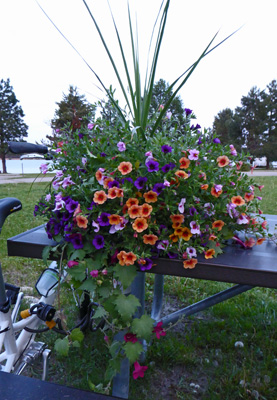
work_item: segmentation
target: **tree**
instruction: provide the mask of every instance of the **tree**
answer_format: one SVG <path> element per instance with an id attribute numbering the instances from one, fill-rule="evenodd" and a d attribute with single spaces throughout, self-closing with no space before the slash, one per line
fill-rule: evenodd
<path id="1" fill-rule="evenodd" d="M 223 145 L 232 144 L 241 146 L 240 139 L 241 132 L 240 131 L 240 125 L 237 117 L 234 113 L 230 108 L 226 108 L 219 112 L 214 119 L 213 127 L 211 132 L 215 133 L 220 140 Z"/>
<path id="2" fill-rule="evenodd" d="M 161 79 L 154 84 L 151 102 L 149 115 L 150 119 L 153 114 L 158 111 L 159 107 L 165 104 L 173 94 L 173 89 L 169 90 L 169 84 L 165 80 Z M 177 96 L 172 100 L 169 111 L 172 113 L 172 118 L 177 120 L 181 126 L 185 122 L 184 113 L 184 108 L 183 103 L 180 97 L 181 96 Z"/>
<path id="3" fill-rule="evenodd" d="M 4 81 L 3 78 L 0 82 L 0 156 L 2 161 L 3 173 L 7 173 L 6 162 L 6 154 L 8 150 L 7 141 L 23 141 L 23 138 L 28 135 L 27 131 L 28 127 L 23 121 L 24 114 L 19 102 L 14 93 L 13 88 L 10 84 L 10 80 Z"/>
<path id="4" fill-rule="evenodd" d="M 67 95 L 63 94 L 63 98 L 61 102 L 57 102 L 58 107 L 55 111 L 54 117 L 51 121 L 51 126 L 53 130 L 53 136 L 47 136 L 48 139 L 52 141 L 57 140 L 61 129 L 66 127 L 74 131 L 79 128 L 84 124 L 88 124 L 93 118 L 95 111 L 96 106 L 87 102 L 85 95 L 79 95 L 77 88 L 70 85 L 69 88 L 69 92 Z"/>

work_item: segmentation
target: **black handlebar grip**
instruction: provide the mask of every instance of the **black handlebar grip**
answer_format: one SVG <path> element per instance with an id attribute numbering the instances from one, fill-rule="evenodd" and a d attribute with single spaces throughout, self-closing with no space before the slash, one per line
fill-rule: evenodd
<path id="1" fill-rule="evenodd" d="M 47 154 L 48 150 L 47 146 L 35 144 L 24 142 L 8 142 L 8 147 L 11 152 L 15 154 L 25 154 L 32 153 Z"/>

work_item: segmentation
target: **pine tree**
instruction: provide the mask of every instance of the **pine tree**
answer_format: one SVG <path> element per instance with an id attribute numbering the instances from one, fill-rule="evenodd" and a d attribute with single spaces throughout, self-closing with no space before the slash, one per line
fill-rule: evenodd
<path id="1" fill-rule="evenodd" d="M 3 78 L 0 82 L 0 156 L 2 161 L 3 173 L 7 173 L 6 162 L 6 154 L 8 150 L 7 141 L 23 141 L 23 138 L 28 135 L 27 131 L 28 127 L 23 121 L 24 114 L 19 102 L 14 93 L 13 88 L 10 84 L 10 80 L 4 81 Z"/>

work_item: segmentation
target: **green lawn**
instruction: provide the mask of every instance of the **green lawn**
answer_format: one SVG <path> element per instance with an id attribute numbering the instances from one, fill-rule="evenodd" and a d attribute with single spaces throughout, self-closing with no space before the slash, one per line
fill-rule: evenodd
<path id="1" fill-rule="evenodd" d="M 196 399 L 215 400 L 258 399 L 275 400 L 277 396 L 277 353 L 276 290 L 256 288 L 248 292 L 199 314 L 183 320 L 167 332 L 166 336 L 152 345 L 148 352 L 145 363 L 149 368 L 144 379 L 134 381 L 131 377 L 131 386 L 130 399 L 143 400 L 177 399 L 192 400 Z M 7 256 L 6 247 L 6 239 L 42 223 L 33 217 L 33 207 L 47 183 L 33 185 L 31 192 L 29 184 L 0 185 L 0 197 L 12 196 L 20 198 L 23 204 L 23 210 L 10 216 L 7 220 L 0 238 L 0 252 L 6 277 L 19 285 L 33 285 L 43 267 L 42 261 Z M 66 360 L 53 356 L 50 371 L 50 381 L 88 389 L 88 381 L 96 383 L 100 380 L 106 362 L 105 347 L 102 339 L 98 340 L 98 334 L 90 334 L 82 348 L 83 357 L 76 348 Z M 227 284 L 182 278 L 166 277 L 165 286 L 166 308 L 171 311 L 195 302 L 226 288 L 232 285 Z M 277 214 L 277 177 L 254 178 L 265 187 L 262 192 L 261 208 L 265 214 Z M 147 274 L 146 299 L 151 302 L 152 294 L 153 275 Z M 54 333 L 42 337 L 52 345 L 56 339 Z M 67 307 L 72 316 L 73 302 L 69 301 Z M 235 342 L 242 342 L 244 347 L 235 347 Z"/>

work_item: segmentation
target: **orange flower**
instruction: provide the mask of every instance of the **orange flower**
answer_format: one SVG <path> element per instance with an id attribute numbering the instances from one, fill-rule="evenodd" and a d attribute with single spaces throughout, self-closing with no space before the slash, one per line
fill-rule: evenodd
<path id="1" fill-rule="evenodd" d="M 180 168 L 183 169 L 185 169 L 189 167 L 190 161 L 188 158 L 184 157 L 183 157 L 179 160 L 180 164 Z"/>
<path id="2" fill-rule="evenodd" d="M 214 241 L 217 239 L 217 236 L 216 236 L 212 234 L 209 236 L 209 240 Z"/>
<path id="3" fill-rule="evenodd" d="M 147 235 L 145 234 L 143 237 L 143 242 L 146 244 L 154 245 L 157 242 L 158 238 L 156 235 L 151 234 Z"/>
<path id="4" fill-rule="evenodd" d="M 231 202 L 236 205 L 239 206 L 244 205 L 245 203 L 245 201 L 241 196 L 237 195 L 239 196 L 234 196 L 231 198 Z"/>
<path id="5" fill-rule="evenodd" d="M 117 259 L 119 260 L 119 264 L 123 266 L 125 265 L 125 257 L 127 253 L 125 251 L 121 251 L 121 252 L 117 254 Z"/>
<path id="6" fill-rule="evenodd" d="M 205 259 L 208 259 L 213 258 L 214 254 L 215 254 L 215 250 L 213 249 L 209 249 L 209 250 L 205 252 Z"/>
<path id="7" fill-rule="evenodd" d="M 106 202 L 107 198 L 107 196 L 105 192 L 103 191 L 98 191 L 96 192 L 95 193 L 93 199 L 94 202 L 98 204 L 102 204 Z"/>
<path id="8" fill-rule="evenodd" d="M 224 155 L 225 156 L 220 156 L 217 158 L 218 166 L 220 167 L 224 167 L 230 163 L 230 161 L 228 157 Z"/>
<path id="9" fill-rule="evenodd" d="M 124 193 L 123 189 L 119 188 L 114 188 L 116 189 L 117 197 L 124 197 Z"/>
<path id="10" fill-rule="evenodd" d="M 217 220 L 213 222 L 212 227 L 213 228 L 219 230 L 217 231 L 221 231 L 223 227 L 226 224 L 221 220 Z"/>
<path id="11" fill-rule="evenodd" d="M 211 192 L 211 193 L 213 196 L 218 198 L 222 193 L 222 190 L 216 191 L 214 187 L 212 187 Z"/>
<path id="12" fill-rule="evenodd" d="M 184 261 L 183 262 L 183 267 L 186 269 L 191 269 L 195 268 L 196 265 L 198 261 L 197 259 L 192 258 Z"/>
<path id="13" fill-rule="evenodd" d="M 154 208 L 150 205 L 146 203 L 142 205 L 141 208 L 141 215 L 146 218 L 150 215 L 153 209 Z"/>
<path id="14" fill-rule="evenodd" d="M 171 215 L 170 218 L 171 219 L 173 223 L 183 223 L 184 221 L 184 215 L 180 214 L 174 214 L 176 215 Z"/>
<path id="15" fill-rule="evenodd" d="M 261 245 L 265 240 L 265 238 L 261 238 L 257 239 L 257 240 L 256 244 L 259 245 Z"/>
<path id="16" fill-rule="evenodd" d="M 254 238 L 250 237 L 252 238 L 250 238 L 245 241 L 245 245 L 248 247 L 252 248 L 256 243 Z"/>
<path id="17" fill-rule="evenodd" d="M 126 266 L 133 265 L 137 258 L 135 254 L 133 252 L 129 252 L 125 254 L 124 257 L 125 264 Z"/>
<path id="18" fill-rule="evenodd" d="M 110 224 L 113 225 L 117 225 L 121 223 L 122 219 L 122 217 L 120 217 L 120 216 L 116 214 L 113 214 L 108 217 L 109 219 Z"/>
<path id="19" fill-rule="evenodd" d="M 136 205 L 132 205 L 129 209 L 128 207 L 128 213 L 131 218 L 134 219 L 138 217 L 139 217 L 143 216 L 141 214 L 141 206 Z"/>
<path id="20" fill-rule="evenodd" d="M 175 229 L 179 228 L 181 226 L 181 222 L 175 222 L 172 224 L 172 228 Z"/>
<path id="21" fill-rule="evenodd" d="M 202 190 L 207 190 L 209 185 L 208 184 L 204 184 L 200 186 Z"/>
<path id="22" fill-rule="evenodd" d="M 138 199 L 134 198 L 129 198 L 126 202 L 126 204 L 128 208 L 132 206 L 133 205 L 138 205 L 139 203 Z"/>
<path id="23" fill-rule="evenodd" d="M 76 216 L 77 226 L 80 228 L 86 229 L 88 224 L 88 220 L 85 216 L 79 215 Z"/>
<path id="24" fill-rule="evenodd" d="M 181 227 L 179 227 L 175 229 L 174 234 L 178 236 L 179 237 L 181 237 L 183 232 L 183 228 Z"/>
<path id="25" fill-rule="evenodd" d="M 189 176 L 186 172 L 179 170 L 175 172 L 175 175 L 179 177 L 180 178 L 187 179 Z"/>
<path id="26" fill-rule="evenodd" d="M 129 162 L 121 162 L 118 167 L 118 170 L 122 173 L 120 174 L 125 175 L 131 172 L 132 170 L 132 164 Z"/>
<path id="27" fill-rule="evenodd" d="M 98 182 L 101 181 L 102 177 L 103 179 L 103 175 L 102 171 L 98 170 L 95 175 Z"/>
<path id="28" fill-rule="evenodd" d="M 254 199 L 254 194 L 252 193 L 245 193 L 244 198 L 247 202 L 248 202 Z"/>
<path id="29" fill-rule="evenodd" d="M 141 232 L 147 229 L 148 227 L 148 225 L 145 218 L 142 218 L 140 217 L 136 219 L 132 226 L 134 230 L 140 233 Z"/>
<path id="30" fill-rule="evenodd" d="M 192 234 L 189 228 L 185 227 L 183 229 L 182 236 L 181 236 L 183 240 L 188 241 L 189 241 L 192 235 Z"/>
<path id="31" fill-rule="evenodd" d="M 105 179 L 104 177 L 103 184 L 104 188 L 108 188 L 108 183 L 113 181 L 115 180 L 111 177 L 106 177 Z"/>
<path id="32" fill-rule="evenodd" d="M 152 203 L 157 201 L 157 193 L 153 191 L 149 191 L 145 193 L 144 194 L 143 196 L 145 200 L 147 203 Z"/>
<path id="33" fill-rule="evenodd" d="M 113 199 L 117 197 L 117 188 L 115 187 L 111 187 L 113 188 L 108 189 L 108 197 L 109 199 Z"/>
<path id="34" fill-rule="evenodd" d="M 172 233 L 169 237 L 172 242 L 176 242 L 180 239 L 179 238 L 177 235 L 173 234 Z"/>

